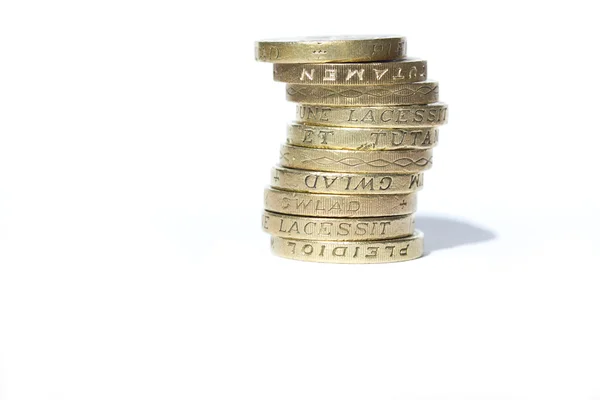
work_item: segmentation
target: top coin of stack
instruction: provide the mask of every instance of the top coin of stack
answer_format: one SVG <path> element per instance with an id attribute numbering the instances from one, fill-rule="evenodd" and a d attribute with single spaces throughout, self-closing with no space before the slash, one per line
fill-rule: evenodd
<path id="1" fill-rule="evenodd" d="M 271 246 L 275 254 L 289 258 L 309 261 L 347 263 L 372 263 L 402 261 L 420 257 L 423 253 L 423 235 L 414 229 L 414 213 L 416 209 L 416 192 L 423 187 L 423 172 L 432 167 L 432 149 L 438 142 L 438 126 L 447 122 L 447 106 L 438 102 L 438 83 L 427 80 L 427 64 L 425 60 L 406 58 L 406 40 L 398 36 L 344 36 L 270 40 L 256 42 L 256 60 L 273 63 L 274 80 L 286 83 L 287 100 L 298 103 L 295 121 L 289 125 L 286 144 L 282 146 L 279 165 L 273 170 L 271 185 L 265 192 L 264 230 L 272 235 Z"/>
<path id="2" fill-rule="evenodd" d="M 285 64 L 290 64 L 338 62 L 364 62 L 381 61 L 404 58 L 406 54 L 405 38 L 396 36 L 339 36 L 335 37 L 310 37 L 294 39 L 275 39 L 256 42 L 255 53 L 257 61 Z"/>

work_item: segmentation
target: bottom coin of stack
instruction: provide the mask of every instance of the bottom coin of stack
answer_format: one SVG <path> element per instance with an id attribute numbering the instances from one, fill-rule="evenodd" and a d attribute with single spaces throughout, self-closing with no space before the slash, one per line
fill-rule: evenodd
<path id="1" fill-rule="evenodd" d="M 358 264 L 395 262 L 411 260 L 421 257 L 423 253 L 423 236 L 421 232 L 415 231 L 412 236 L 395 239 L 371 241 L 347 241 L 341 242 L 291 239 L 275 236 L 271 236 L 271 247 L 274 254 L 286 258 L 298 260 L 318 262 Z"/>

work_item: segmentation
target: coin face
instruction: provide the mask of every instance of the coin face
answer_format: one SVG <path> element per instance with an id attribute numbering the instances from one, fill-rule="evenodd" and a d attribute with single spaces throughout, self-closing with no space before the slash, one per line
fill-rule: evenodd
<path id="1" fill-rule="evenodd" d="M 266 39 L 256 42 L 259 43 L 269 42 L 278 43 L 313 43 L 315 42 L 320 43 L 336 41 L 363 41 L 368 40 L 391 39 L 397 39 L 404 40 L 403 36 L 391 35 L 333 35 L 329 36 L 307 36 L 303 37 L 281 38 Z"/>
<path id="2" fill-rule="evenodd" d="M 406 55 L 406 48 L 405 39 L 399 36 L 326 36 L 322 37 L 285 38 L 259 41 L 255 43 L 255 56 L 258 61 L 286 64 L 292 63 L 331 62 L 370 62 L 403 59 Z"/>

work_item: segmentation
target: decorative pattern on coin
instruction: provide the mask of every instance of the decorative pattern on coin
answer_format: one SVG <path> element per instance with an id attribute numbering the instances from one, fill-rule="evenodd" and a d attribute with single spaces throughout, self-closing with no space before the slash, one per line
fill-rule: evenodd
<path id="1" fill-rule="evenodd" d="M 280 155 L 280 164 L 284 167 L 316 171 L 337 172 L 379 172 L 402 173 L 419 173 L 432 167 L 432 149 L 393 151 L 365 151 L 321 149 L 282 145 Z"/>
<path id="2" fill-rule="evenodd" d="M 439 87 L 437 82 L 428 81 L 400 84 L 350 87 L 327 85 L 308 85 L 288 84 L 286 88 L 287 100 L 300 103 L 316 105 L 355 105 L 360 106 L 367 105 L 406 105 L 434 103 L 438 101 Z"/>

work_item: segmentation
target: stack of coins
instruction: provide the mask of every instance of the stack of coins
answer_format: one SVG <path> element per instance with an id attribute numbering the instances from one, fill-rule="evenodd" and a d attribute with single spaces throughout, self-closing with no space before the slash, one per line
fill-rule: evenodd
<path id="1" fill-rule="evenodd" d="M 307 261 L 345 263 L 377 263 L 401 261 L 419 258 L 423 253 L 423 234 L 415 230 L 416 192 L 423 187 L 423 172 L 432 167 L 432 148 L 438 143 L 438 126 L 447 122 L 447 105 L 438 102 L 438 83 L 427 79 L 427 64 L 425 60 L 406 58 L 406 43 L 403 37 L 340 37 L 261 41 L 256 43 L 256 60 L 274 63 L 274 80 L 286 83 L 287 100 L 297 103 L 296 120 L 288 126 L 286 143 L 281 147 L 280 162 L 273 170 L 271 185 L 265 192 L 264 230 L 272 235 L 271 246 L 274 253 L 283 257 Z"/>

